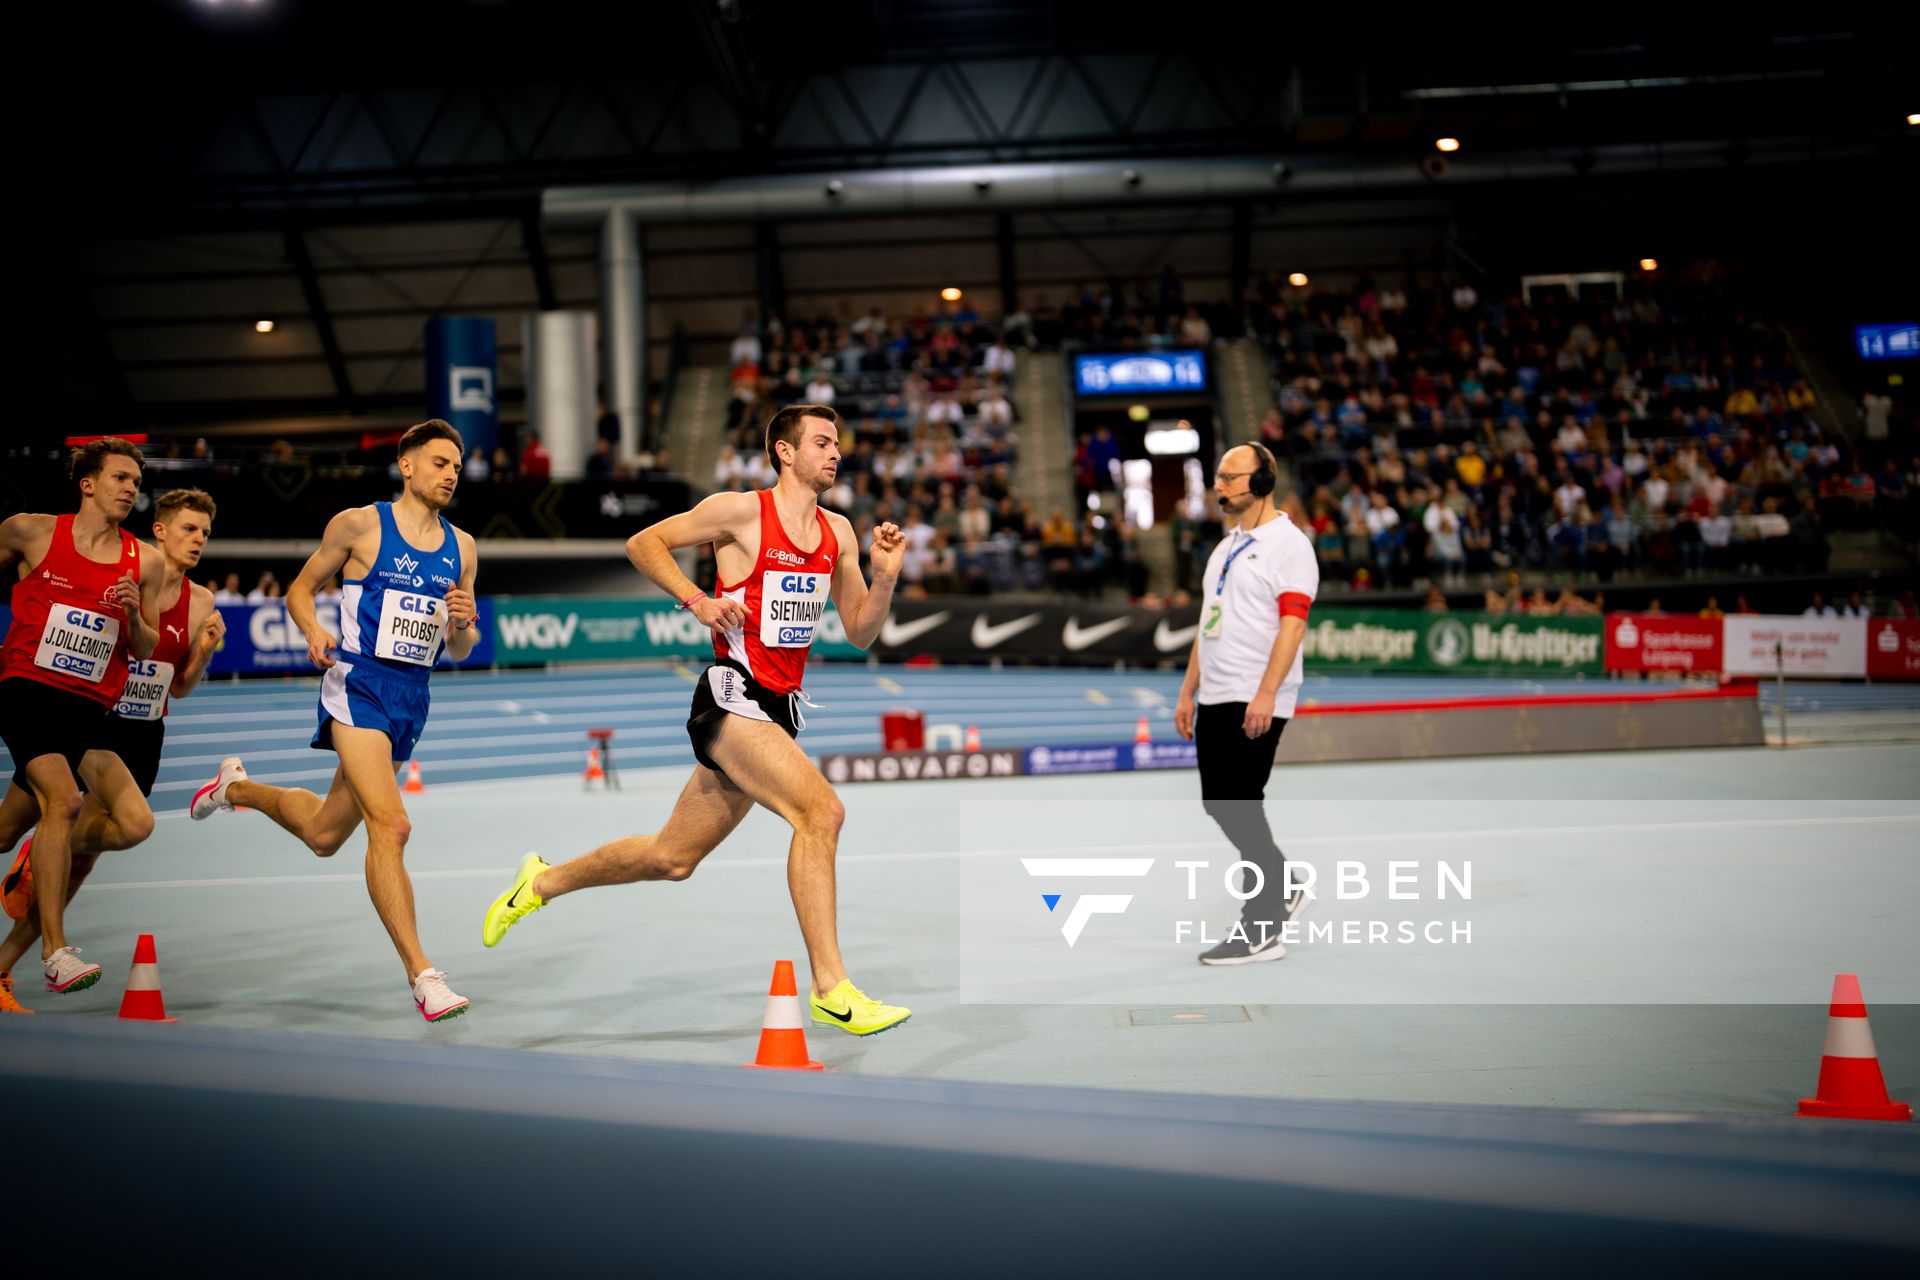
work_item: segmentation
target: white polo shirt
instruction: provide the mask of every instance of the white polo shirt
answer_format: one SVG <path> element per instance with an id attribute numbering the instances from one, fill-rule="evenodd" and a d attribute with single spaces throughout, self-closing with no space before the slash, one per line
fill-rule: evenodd
<path id="1" fill-rule="evenodd" d="M 1234 530 L 1212 551 L 1201 583 L 1200 654 L 1200 683 L 1196 701 L 1203 704 L 1250 702 L 1267 667 L 1279 630 L 1281 597 L 1303 595 L 1310 602 L 1316 595 L 1320 578 L 1311 540 L 1282 513 L 1250 532 Z M 1274 716 L 1292 717 L 1303 678 L 1303 646 L 1276 695 Z"/>

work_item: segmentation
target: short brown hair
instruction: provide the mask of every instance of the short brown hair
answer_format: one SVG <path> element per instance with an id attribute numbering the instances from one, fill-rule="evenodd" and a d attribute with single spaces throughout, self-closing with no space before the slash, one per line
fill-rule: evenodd
<path id="1" fill-rule="evenodd" d="M 144 455 L 138 447 L 125 439 L 110 436 L 96 439 L 73 450 L 70 459 L 70 477 L 76 483 L 95 475 L 101 470 L 107 457 L 116 455 L 128 457 L 144 470 Z"/>
<path id="2" fill-rule="evenodd" d="M 399 440 L 398 455 L 402 457 L 429 442 L 438 439 L 450 441 L 460 452 L 464 453 L 464 443 L 458 431 L 447 422 L 436 418 L 418 424 L 408 429 Z"/>
<path id="3" fill-rule="evenodd" d="M 205 515 L 211 523 L 216 513 L 216 505 L 209 494 L 199 488 L 176 488 L 163 493 L 155 503 L 155 521 L 165 524 L 182 509 L 189 509 Z"/>
<path id="4" fill-rule="evenodd" d="M 766 430 L 765 449 L 776 476 L 782 471 L 782 465 L 774 446 L 783 441 L 797 448 L 803 420 L 810 417 L 825 419 L 833 424 L 837 432 L 841 422 L 839 414 L 830 405 L 794 404 L 778 410 L 770 420 Z"/>

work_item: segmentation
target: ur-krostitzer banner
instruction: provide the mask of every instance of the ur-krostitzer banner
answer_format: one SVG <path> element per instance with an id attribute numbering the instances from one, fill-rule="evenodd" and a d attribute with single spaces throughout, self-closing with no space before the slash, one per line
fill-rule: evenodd
<path id="1" fill-rule="evenodd" d="M 1319 671 L 1393 671 L 1474 674 L 1602 675 L 1603 620 L 1598 617 L 1537 617 L 1458 613 L 1432 614 L 1401 611 L 1331 609 L 1312 613 L 1305 643 L 1305 658 L 1308 668 Z"/>

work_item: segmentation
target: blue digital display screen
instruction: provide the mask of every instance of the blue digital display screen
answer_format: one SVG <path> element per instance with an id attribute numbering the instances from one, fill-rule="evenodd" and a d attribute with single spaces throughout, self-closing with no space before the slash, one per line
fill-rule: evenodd
<path id="1" fill-rule="evenodd" d="M 1856 350 L 1863 360 L 1892 360 L 1920 358 L 1920 324 L 1908 323 L 1856 325 L 1855 330 Z"/>
<path id="2" fill-rule="evenodd" d="M 1204 391 L 1207 387 L 1207 369 L 1205 353 L 1199 350 L 1169 350 L 1148 353 L 1083 354 L 1075 357 L 1075 382 L 1077 393 L 1083 396 L 1145 395 Z"/>

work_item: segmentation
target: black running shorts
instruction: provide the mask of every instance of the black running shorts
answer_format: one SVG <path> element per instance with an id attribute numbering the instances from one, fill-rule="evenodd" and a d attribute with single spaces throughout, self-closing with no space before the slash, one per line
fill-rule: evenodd
<path id="1" fill-rule="evenodd" d="M 80 761 L 88 750 L 108 746 L 111 726 L 107 722 L 117 718 L 100 702 L 32 680 L 16 677 L 0 681 L 0 740 L 4 740 L 15 766 L 14 781 L 24 789 L 28 787 L 25 767 L 34 759 L 47 755 L 61 755 L 77 779 Z"/>
<path id="2" fill-rule="evenodd" d="M 726 772 L 710 757 L 709 750 L 727 716 L 734 715 L 778 724 L 792 739 L 798 734 L 790 695 L 772 692 L 753 680 L 744 667 L 732 662 L 720 662 L 708 667 L 696 683 L 687 728 L 693 751 L 700 764 L 724 776 Z"/>

